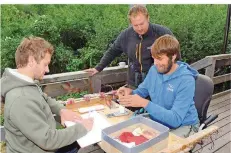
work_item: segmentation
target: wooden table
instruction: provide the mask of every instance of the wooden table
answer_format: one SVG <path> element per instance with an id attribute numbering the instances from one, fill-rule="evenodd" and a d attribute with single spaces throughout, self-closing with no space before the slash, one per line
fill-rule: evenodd
<path id="1" fill-rule="evenodd" d="M 93 98 L 90 102 L 80 101 L 73 104 L 69 105 L 66 106 L 67 109 L 70 109 L 74 111 L 79 115 L 81 115 L 82 114 L 78 112 L 78 108 L 84 107 L 88 107 L 96 105 L 104 105 L 105 107 L 105 109 L 103 110 L 96 111 L 100 114 L 105 117 L 107 121 L 113 125 L 129 119 L 133 114 L 133 112 L 125 108 L 129 113 L 130 114 L 125 116 L 115 117 L 107 118 L 106 115 L 107 114 L 119 111 L 119 104 L 118 104 L 114 102 L 112 102 L 114 107 L 115 108 L 110 109 L 106 104 L 105 100 L 102 100 L 98 98 L 94 99 Z"/>
<path id="2" fill-rule="evenodd" d="M 168 148 L 164 149 L 157 153 L 172 153 L 187 152 L 198 142 L 205 137 L 210 135 L 218 129 L 219 128 L 215 126 L 211 126 L 206 129 L 199 132 L 187 138 L 181 138 L 170 132 L 169 131 L 168 144 Z M 130 112 L 129 115 L 117 117 L 107 118 L 105 115 L 109 113 L 113 113 L 114 112 L 119 111 L 119 104 L 113 102 L 114 108 L 110 109 L 106 104 L 105 100 L 103 100 L 99 98 L 91 99 L 91 102 L 87 102 L 81 99 L 75 103 L 66 106 L 67 109 L 70 109 L 74 111 L 78 114 L 81 115 L 78 111 L 78 108 L 84 107 L 88 107 L 101 104 L 106 106 L 104 110 L 96 111 L 101 114 L 113 125 L 129 119 L 133 114 L 133 112 L 127 109 L 126 110 Z M 105 142 L 99 142 L 98 145 L 106 152 L 112 152 L 114 153 L 119 152 L 118 150 L 104 141 Z M 153 149 L 152 152 L 154 151 Z"/>

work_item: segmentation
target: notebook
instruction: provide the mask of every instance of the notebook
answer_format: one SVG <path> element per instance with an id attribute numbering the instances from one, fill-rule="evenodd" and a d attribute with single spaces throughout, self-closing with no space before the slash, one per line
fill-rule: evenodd
<path id="1" fill-rule="evenodd" d="M 90 113 L 88 113 L 81 115 L 81 117 L 87 119 L 85 118 L 93 117 L 94 119 L 93 127 L 91 131 L 90 131 L 84 136 L 76 140 L 81 147 L 82 148 L 87 146 L 90 145 L 97 143 L 101 141 L 101 133 L 103 129 L 108 127 L 112 125 L 100 114 L 95 111 L 94 111 Z M 74 125 L 75 123 L 70 121 L 66 121 L 65 124 L 68 127 Z"/>

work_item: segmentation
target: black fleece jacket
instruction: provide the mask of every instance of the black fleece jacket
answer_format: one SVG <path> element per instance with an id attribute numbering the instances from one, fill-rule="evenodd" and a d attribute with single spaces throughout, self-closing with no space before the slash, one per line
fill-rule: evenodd
<path id="1" fill-rule="evenodd" d="M 153 24 L 149 23 L 149 27 L 147 33 L 141 36 L 136 33 L 133 29 L 134 28 L 130 27 L 121 32 L 113 44 L 112 47 L 107 50 L 104 55 L 101 59 L 100 63 L 95 67 L 98 71 L 101 71 L 107 66 L 118 56 L 120 56 L 123 52 L 127 55 L 129 60 L 128 79 L 128 84 L 133 85 L 134 87 L 135 79 L 135 72 L 142 72 L 147 73 L 152 65 L 153 63 L 153 59 L 151 55 L 151 47 L 155 40 L 159 37 L 163 35 L 168 34 L 173 35 L 171 31 L 167 28 L 157 24 Z"/>

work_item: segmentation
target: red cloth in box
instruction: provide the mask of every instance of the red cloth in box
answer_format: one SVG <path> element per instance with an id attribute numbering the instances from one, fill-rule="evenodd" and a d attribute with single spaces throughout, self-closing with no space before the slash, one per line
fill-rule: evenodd
<path id="1" fill-rule="evenodd" d="M 134 136 L 131 132 L 125 132 L 121 133 L 121 135 L 119 136 L 119 140 L 122 142 L 130 143 L 131 142 L 135 142 L 136 145 L 138 145 L 148 140 L 147 138 L 146 138 L 142 135 L 138 136 Z"/>

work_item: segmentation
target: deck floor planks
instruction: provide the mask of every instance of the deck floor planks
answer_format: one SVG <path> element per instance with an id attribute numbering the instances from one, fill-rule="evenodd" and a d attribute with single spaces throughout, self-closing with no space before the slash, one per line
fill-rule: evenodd
<path id="1" fill-rule="evenodd" d="M 211 139 L 204 140 L 203 149 L 201 150 L 199 145 L 198 145 L 194 148 L 193 153 L 229 153 L 231 152 L 230 148 L 231 136 L 231 112 L 230 108 L 231 98 L 231 94 L 228 94 L 223 96 L 212 100 L 210 106 L 208 110 L 208 116 L 212 114 L 219 114 L 218 118 L 210 125 L 215 125 L 219 127 L 218 132 L 218 133 L 213 135 L 214 147 L 211 140 Z M 211 146 L 213 146 L 213 149 L 211 149 Z"/>

